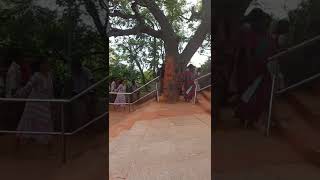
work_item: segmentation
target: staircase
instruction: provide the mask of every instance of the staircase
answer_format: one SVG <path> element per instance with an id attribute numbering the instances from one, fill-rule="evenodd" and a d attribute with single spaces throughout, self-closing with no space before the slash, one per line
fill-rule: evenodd
<path id="1" fill-rule="evenodd" d="M 306 159 L 315 164 L 320 165 L 320 112 L 319 114 L 320 106 L 320 89 L 319 87 L 320 81 L 316 80 L 301 87 L 293 90 L 276 98 L 275 99 L 273 111 L 273 119 L 278 125 L 277 131 L 281 133 L 295 149 L 303 155 Z"/>

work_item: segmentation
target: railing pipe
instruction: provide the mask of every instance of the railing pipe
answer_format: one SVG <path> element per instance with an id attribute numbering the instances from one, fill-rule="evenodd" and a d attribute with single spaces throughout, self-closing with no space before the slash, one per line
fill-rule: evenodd
<path id="1" fill-rule="evenodd" d="M 198 80 L 208 76 L 211 76 L 211 73 L 208 73 L 195 79 L 196 80 Z"/>
<path id="2" fill-rule="evenodd" d="M 196 104 L 197 92 L 197 86 L 198 86 L 196 82 L 198 80 L 195 80 L 195 86 L 194 97 L 193 104 Z"/>
<path id="3" fill-rule="evenodd" d="M 59 103 L 67 103 L 70 101 L 67 99 L 35 99 L 19 98 L 0 98 L 0 101 L 13 102 L 44 102 Z"/>
<path id="4" fill-rule="evenodd" d="M 106 77 L 101 80 L 95 83 L 83 91 L 76 95 L 72 97 L 69 101 L 70 102 L 71 102 L 77 99 L 85 94 L 94 88 L 102 83 L 108 79 L 108 77 Z"/>
<path id="5" fill-rule="evenodd" d="M 267 122 L 266 135 L 269 136 L 270 136 L 271 126 L 271 125 L 272 121 L 271 123 L 272 117 L 271 119 L 272 113 L 272 109 L 274 96 L 274 92 L 276 79 L 276 75 L 273 75 L 272 80 L 271 90 L 270 94 L 269 109 L 268 108 Z"/>
<path id="6" fill-rule="evenodd" d="M 282 94 L 288 91 L 289 90 L 290 90 L 297 87 L 310 81 L 320 77 L 320 73 L 319 73 L 315 75 L 303 80 L 288 87 L 283 89 L 276 92 L 276 94 Z"/>
<path id="7" fill-rule="evenodd" d="M 320 40 L 320 35 L 319 35 L 315 37 L 305 41 L 299 44 L 289 48 L 272 56 L 267 59 L 270 61 L 275 61 L 275 60 L 279 61 L 280 60 L 276 60 L 280 57 L 291 52 L 301 48 L 309 45 L 315 42 L 316 41 Z"/>
<path id="8" fill-rule="evenodd" d="M 152 82 L 160 78 L 159 77 L 159 76 L 155 78 L 142 86 L 138 88 L 132 92 L 131 93 L 131 94 L 137 92 L 138 91 Z"/>

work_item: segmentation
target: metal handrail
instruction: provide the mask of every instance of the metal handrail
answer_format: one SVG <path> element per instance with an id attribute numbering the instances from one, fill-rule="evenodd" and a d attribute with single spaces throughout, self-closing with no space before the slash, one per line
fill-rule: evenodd
<path id="1" fill-rule="evenodd" d="M 36 99 L 20 98 L 0 98 L 0 101 L 15 102 L 46 102 L 61 103 L 67 103 L 70 101 L 67 99 Z"/>
<path id="2" fill-rule="evenodd" d="M 150 95 L 151 94 L 155 93 L 156 91 L 157 93 L 157 89 L 155 90 L 154 90 L 147 94 L 142 97 L 141 97 L 137 100 L 133 102 L 129 103 L 108 103 L 111 105 L 132 105 L 144 98 Z"/>
<path id="3" fill-rule="evenodd" d="M 77 99 L 82 96 L 86 93 L 88 92 L 102 83 L 106 81 L 109 77 L 108 76 L 99 81 L 95 83 L 89 87 L 78 94 L 74 96 L 70 99 L 67 101 L 71 102 Z"/>
<path id="4" fill-rule="evenodd" d="M 320 73 L 317 73 L 317 74 L 303 80 L 299 82 L 289 86 L 290 87 L 285 88 L 281 90 L 279 90 L 276 92 L 275 93 L 279 95 L 279 94 L 283 94 L 283 93 L 287 92 L 287 91 L 297 87 L 310 81 L 312 81 L 312 80 L 317 78 L 320 77 Z"/>
<path id="5" fill-rule="evenodd" d="M 147 85 L 156 80 L 160 78 L 158 75 L 157 77 L 147 83 L 133 91 L 132 94 L 136 92 Z"/>
<path id="6" fill-rule="evenodd" d="M 89 126 L 95 122 L 99 120 L 108 114 L 110 112 L 106 112 L 102 114 L 95 118 L 89 122 L 87 123 L 75 130 L 70 133 L 66 133 L 66 135 L 73 135 L 84 129 Z"/>
<path id="7" fill-rule="evenodd" d="M 208 73 L 195 79 L 196 80 L 198 80 L 207 76 L 210 76 L 211 74 L 212 73 Z"/>
<path id="8" fill-rule="evenodd" d="M 311 44 L 315 42 L 316 41 L 320 40 L 320 35 L 319 35 L 315 37 L 305 41 L 299 44 L 292 47 L 288 48 L 287 49 L 276 54 L 268 58 L 269 61 L 278 61 L 278 59 L 276 59 L 287 54 L 291 52 L 306 46 Z"/>
<path id="9" fill-rule="evenodd" d="M 106 77 L 101 80 L 95 83 L 89 87 L 79 93 L 79 94 L 75 95 L 69 99 L 38 99 L 18 98 L 0 98 L 0 101 L 13 102 L 44 102 L 61 103 L 61 122 L 62 130 L 59 132 L 44 132 L 24 131 L 16 131 L 0 130 L 0 133 L 15 134 L 24 134 L 45 135 L 61 135 L 63 139 L 62 142 L 63 145 L 62 160 L 64 164 L 66 161 L 66 136 L 73 135 L 84 129 L 108 114 L 108 112 L 106 112 L 99 116 L 95 118 L 89 122 L 73 131 L 69 133 L 65 132 L 64 123 L 63 108 L 63 104 L 68 103 L 70 103 L 75 100 L 82 96 L 108 79 L 108 77 Z"/>
<path id="10" fill-rule="evenodd" d="M 129 93 L 115 92 L 109 92 L 109 94 L 118 94 L 131 95 L 132 93 L 131 92 Z"/>
<path id="11" fill-rule="evenodd" d="M 157 92 L 157 90 L 153 90 L 153 91 L 149 93 L 135 101 L 129 104 L 134 104 L 144 98 L 154 93 L 155 92 Z"/>
<path id="12" fill-rule="evenodd" d="M 159 101 L 158 85 L 156 82 L 156 89 L 147 94 L 133 102 L 117 103 L 113 103 L 109 102 L 110 105 L 129 105 L 129 112 L 130 110 L 131 105 L 132 105 L 136 103 L 142 99 L 156 92 L 156 96 L 158 103 Z M 157 77 L 151 80 L 142 86 L 131 92 L 127 93 L 109 92 L 109 94 L 117 94 L 115 95 L 120 94 L 129 95 L 133 94 L 147 85 L 151 83 L 160 78 L 160 76 L 157 76 Z"/>
<path id="13" fill-rule="evenodd" d="M 15 102 L 45 102 L 62 103 L 69 103 L 77 99 L 85 94 L 91 90 L 107 80 L 109 78 L 107 77 L 106 77 L 101 80 L 95 83 L 89 87 L 79 93 L 75 95 L 69 99 L 35 99 L 29 98 L 31 99 L 25 98 L 0 98 L 0 101 Z"/>
<path id="14" fill-rule="evenodd" d="M 135 90 L 131 92 L 122 93 L 120 92 L 109 92 L 109 94 L 119 94 L 130 95 L 138 91 L 147 85 L 156 80 L 160 78 L 159 77 L 158 75 L 157 77 L 151 80 L 145 84 L 141 86 Z"/>
<path id="15" fill-rule="evenodd" d="M 194 82 L 195 86 L 196 86 L 194 94 L 193 104 L 197 103 L 196 102 L 197 94 L 197 92 L 199 92 L 210 87 L 211 87 L 211 83 L 208 85 L 198 90 L 197 91 L 198 85 L 199 84 L 195 82 L 198 81 L 203 78 L 209 76 L 211 76 L 211 73 L 207 73 L 209 74 L 206 74 L 195 79 Z"/>
<path id="16" fill-rule="evenodd" d="M 211 84 L 209 85 L 199 89 L 198 92 L 199 92 L 212 86 Z"/>
<path id="17" fill-rule="evenodd" d="M 277 79 L 277 77 L 279 73 L 277 70 L 272 76 L 272 85 L 270 94 L 269 107 L 267 117 L 266 130 L 267 128 L 266 135 L 268 136 L 270 135 L 271 127 L 271 120 L 272 110 L 273 104 L 274 94 L 278 94 L 276 95 L 282 94 L 287 91 L 297 87 L 319 77 L 320 77 L 320 73 L 317 74 L 311 77 L 305 79 L 288 87 L 281 90 L 275 91 L 275 83 Z M 286 50 L 278 53 L 268 58 L 270 64 L 271 63 L 274 61 L 279 61 L 279 59 L 278 58 L 283 56 L 287 54 L 297 50 L 301 48 L 311 44 L 315 42 L 316 41 L 320 40 L 320 35 L 305 41 Z"/>

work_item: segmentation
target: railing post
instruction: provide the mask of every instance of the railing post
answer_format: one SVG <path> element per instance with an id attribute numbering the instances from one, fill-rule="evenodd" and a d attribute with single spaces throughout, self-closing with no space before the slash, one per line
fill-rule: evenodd
<path id="1" fill-rule="evenodd" d="M 65 124 L 64 109 L 64 105 L 62 102 L 61 107 L 61 128 L 62 144 L 62 160 L 63 164 L 65 164 L 67 159 L 66 154 L 66 141 L 65 128 Z"/>
<path id="2" fill-rule="evenodd" d="M 266 135 L 269 136 L 270 136 L 271 126 L 272 121 L 271 123 L 272 110 L 274 95 L 276 79 L 277 79 L 278 71 L 279 70 L 277 64 L 274 64 L 276 65 L 270 68 L 274 71 L 271 72 L 272 78 L 272 82 L 270 96 L 269 106 L 267 118 L 267 122 Z"/>
<path id="3" fill-rule="evenodd" d="M 197 90 L 197 84 L 194 80 L 195 88 L 194 97 L 193 104 L 196 104 Z"/>
<path id="4" fill-rule="evenodd" d="M 128 103 L 129 107 L 129 112 L 131 112 L 131 95 L 133 94 L 129 94 L 128 100 L 129 104 Z"/>

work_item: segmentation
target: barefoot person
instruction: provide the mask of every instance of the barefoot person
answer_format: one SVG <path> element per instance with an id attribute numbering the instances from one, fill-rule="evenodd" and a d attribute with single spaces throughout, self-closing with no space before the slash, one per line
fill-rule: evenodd
<path id="1" fill-rule="evenodd" d="M 27 102 L 21 119 L 18 125 L 17 131 L 22 131 L 47 132 L 52 132 L 54 129 L 53 120 L 52 122 L 51 106 L 50 102 Z M 41 58 L 41 62 L 39 62 L 39 67 L 38 72 L 34 73 L 27 85 L 18 91 L 16 97 L 27 97 L 30 99 L 53 99 L 53 90 L 52 77 L 49 71 L 49 66 L 48 62 L 46 58 Z M 49 135 L 33 135 L 19 134 L 18 136 L 19 140 L 23 140 L 24 142 L 27 140 L 34 140 L 40 143 L 45 144 L 49 144 Z"/>
<path id="2" fill-rule="evenodd" d="M 116 107 L 121 108 L 121 107 L 125 109 L 125 104 L 122 103 L 126 103 L 126 99 L 125 94 L 117 94 L 116 98 L 114 102 L 115 104 L 116 102 Z M 124 82 L 125 81 L 121 80 L 120 79 L 119 84 L 116 90 L 115 91 L 115 92 L 120 93 L 125 93 L 126 91 L 125 84 L 124 86 Z"/>

